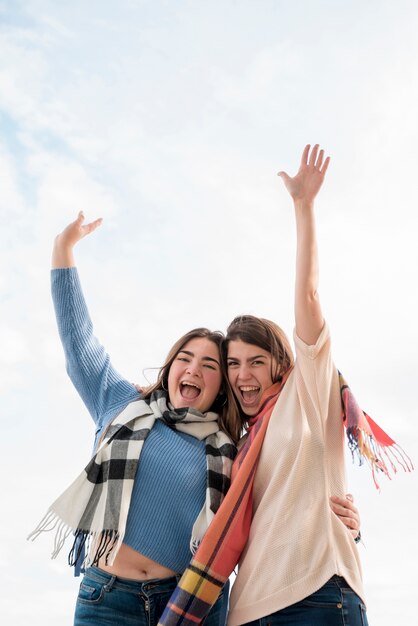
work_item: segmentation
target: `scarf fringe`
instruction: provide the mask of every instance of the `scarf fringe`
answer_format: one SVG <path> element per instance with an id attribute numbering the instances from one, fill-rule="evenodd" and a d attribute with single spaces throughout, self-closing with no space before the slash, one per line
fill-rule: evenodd
<path id="1" fill-rule="evenodd" d="M 27 539 L 33 541 L 43 532 L 48 532 L 55 531 L 54 544 L 50 559 L 55 559 L 60 552 L 69 536 L 74 533 L 74 540 L 68 556 L 68 562 L 70 566 L 75 566 L 82 554 L 84 549 L 86 555 L 83 560 L 83 567 L 98 565 L 99 561 L 104 557 L 106 566 L 112 564 L 121 545 L 123 540 L 123 534 L 116 530 L 92 531 L 80 529 L 75 530 L 67 525 L 53 510 L 48 510 L 36 528 L 28 535 Z"/>
<path id="2" fill-rule="evenodd" d="M 41 520 L 36 528 L 28 535 L 27 540 L 33 541 L 43 532 L 49 532 L 53 530 L 57 525 L 60 521 L 60 519 L 56 513 L 50 509 L 49 509 Z"/>
<path id="3" fill-rule="evenodd" d="M 347 429 L 348 446 L 351 452 L 353 460 L 356 454 L 360 467 L 366 461 L 371 468 L 374 482 L 377 489 L 380 490 L 380 486 L 377 481 L 376 476 L 377 472 L 383 472 L 391 481 L 392 477 L 390 471 L 396 475 L 399 466 L 406 472 L 411 472 L 414 468 L 413 464 L 410 458 L 400 446 L 394 442 L 390 445 L 383 445 L 378 442 L 372 434 L 366 432 L 358 426 L 354 426 Z"/>
<path id="4" fill-rule="evenodd" d="M 88 556 L 88 564 L 93 566 L 97 565 L 102 558 L 105 557 L 105 565 L 112 565 L 114 560 L 122 542 L 123 536 L 118 530 L 104 530 L 99 533 L 91 533 L 92 541 Z"/>
<path id="5" fill-rule="evenodd" d="M 82 556 L 82 555 L 86 555 L 83 559 L 82 567 L 84 567 L 88 552 L 89 538 L 91 533 L 89 531 L 79 530 L 74 533 L 75 537 L 70 551 L 68 555 L 68 564 L 71 566 L 76 566 Z"/>
<path id="6" fill-rule="evenodd" d="M 75 566 L 84 552 L 85 555 L 82 564 L 83 568 L 99 565 L 99 562 L 104 558 L 106 565 L 112 565 L 123 541 L 123 534 L 116 530 L 91 531 L 80 529 L 74 532 L 74 539 L 73 544 L 68 556 L 68 562 L 70 566 Z"/>
<path id="7" fill-rule="evenodd" d="M 190 550 L 193 556 L 194 556 L 198 549 L 200 545 L 201 541 L 202 540 L 194 537 L 192 537 L 189 544 Z"/>
<path id="8" fill-rule="evenodd" d="M 66 524 L 51 508 L 42 519 L 36 528 L 28 535 L 27 539 L 34 541 L 41 533 L 55 531 L 54 546 L 51 555 L 51 559 L 55 559 L 64 545 L 68 537 L 74 530 Z"/>

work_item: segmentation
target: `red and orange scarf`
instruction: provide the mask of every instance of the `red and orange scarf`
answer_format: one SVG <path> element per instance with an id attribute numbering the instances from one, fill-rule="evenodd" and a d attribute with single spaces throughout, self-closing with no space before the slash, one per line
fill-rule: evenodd
<path id="1" fill-rule="evenodd" d="M 271 415 L 290 372 L 289 370 L 280 383 L 276 383 L 266 391 L 261 410 L 249 423 L 248 436 L 238 453 L 232 469 L 232 484 L 215 517 L 211 523 L 197 551 L 175 589 L 157 626 L 196 626 L 202 623 L 216 601 L 223 587 L 239 560 L 248 538 L 252 519 L 252 493 L 254 478 L 264 438 Z M 380 470 L 390 477 L 385 458 L 389 461 L 392 468 L 396 473 L 395 461 L 399 463 L 405 471 L 411 471 L 413 467 L 411 461 L 396 443 L 365 413 L 361 410 L 343 377 L 339 372 L 340 389 L 342 402 L 342 417 L 346 429 L 350 450 L 359 456 L 360 464 L 366 461 L 371 465 L 374 481 L 377 487 L 376 472 Z"/>

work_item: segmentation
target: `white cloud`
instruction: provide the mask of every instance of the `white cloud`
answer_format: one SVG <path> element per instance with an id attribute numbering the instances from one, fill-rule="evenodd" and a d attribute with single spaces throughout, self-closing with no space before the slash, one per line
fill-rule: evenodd
<path id="1" fill-rule="evenodd" d="M 0 358 L 0 362 L 4 365 L 11 365 L 19 362 L 23 359 L 27 352 L 27 347 L 24 336 L 16 329 L 4 326 L 0 326 L 0 343 L 1 347 Z"/>

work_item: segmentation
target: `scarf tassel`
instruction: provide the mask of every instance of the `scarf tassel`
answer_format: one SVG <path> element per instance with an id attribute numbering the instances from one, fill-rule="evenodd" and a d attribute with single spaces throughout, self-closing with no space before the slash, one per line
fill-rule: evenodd
<path id="1" fill-rule="evenodd" d="M 389 466 L 393 474 L 396 474 L 399 466 L 406 472 L 411 472 L 414 468 L 412 461 L 400 446 L 394 442 L 388 445 L 382 444 L 376 440 L 375 436 L 357 426 L 347 428 L 348 445 L 354 461 L 354 455 L 356 455 L 361 466 L 366 461 L 371 467 L 373 478 L 376 488 L 381 490 L 376 478 L 377 472 L 383 472 L 391 481 L 391 476 Z"/>
<path id="2" fill-rule="evenodd" d="M 112 564 L 121 545 L 123 536 L 116 530 L 90 531 L 82 529 L 77 529 L 74 534 L 74 539 L 73 544 L 68 556 L 68 562 L 70 566 L 75 566 L 84 553 L 85 555 L 82 564 L 83 569 L 90 566 L 97 566 L 104 556 L 106 566 Z"/>
<path id="3" fill-rule="evenodd" d="M 118 530 L 104 530 L 99 533 L 93 533 L 94 537 L 91 549 L 92 556 L 91 559 L 91 565 L 98 565 L 99 562 L 104 556 L 106 565 L 112 564 L 122 542 L 123 536 Z"/>
<path id="4" fill-rule="evenodd" d="M 83 567 L 91 565 L 97 565 L 104 556 L 106 565 L 112 564 L 122 542 L 123 534 L 116 530 L 92 531 L 81 529 L 75 531 L 64 522 L 60 518 L 53 510 L 49 510 L 37 526 L 26 539 L 34 541 L 41 533 L 55 531 L 54 544 L 51 559 L 56 558 L 70 535 L 74 533 L 74 539 L 73 544 L 68 556 L 68 562 L 72 567 L 76 564 L 85 550 L 86 557 L 83 560 Z"/>
<path id="5" fill-rule="evenodd" d="M 55 531 L 54 546 L 51 555 L 51 559 L 55 559 L 59 553 L 69 535 L 74 531 L 64 522 L 60 518 L 51 508 L 42 519 L 38 525 L 34 530 L 26 539 L 34 541 L 41 533 Z"/>
<path id="6" fill-rule="evenodd" d="M 74 539 L 73 544 L 68 555 L 68 564 L 71 566 L 76 566 L 80 559 L 82 559 L 82 567 L 84 567 L 88 552 L 88 547 L 89 539 L 91 532 L 80 529 L 74 533 Z"/>

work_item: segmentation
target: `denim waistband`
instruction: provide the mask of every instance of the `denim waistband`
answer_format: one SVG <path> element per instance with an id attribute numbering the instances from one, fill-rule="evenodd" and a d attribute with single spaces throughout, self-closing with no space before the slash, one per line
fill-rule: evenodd
<path id="1" fill-rule="evenodd" d="M 334 575 L 326 584 L 326 585 L 330 585 L 334 584 L 340 588 L 349 588 L 349 586 L 345 579 L 345 578 L 342 577 L 337 575 Z"/>
<path id="2" fill-rule="evenodd" d="M 96 567 L 89 567 L 85 573 L 85 577 L 105 585 L 107 592 L 114 588 L 134 593 L 142 593 L 146 594 L 150 592 L 162 593 L 167 592 L 176 587 L 181 575 L 160 579 L 152 579 L 141 581 L 126 578 L 118 577 Z"/>

